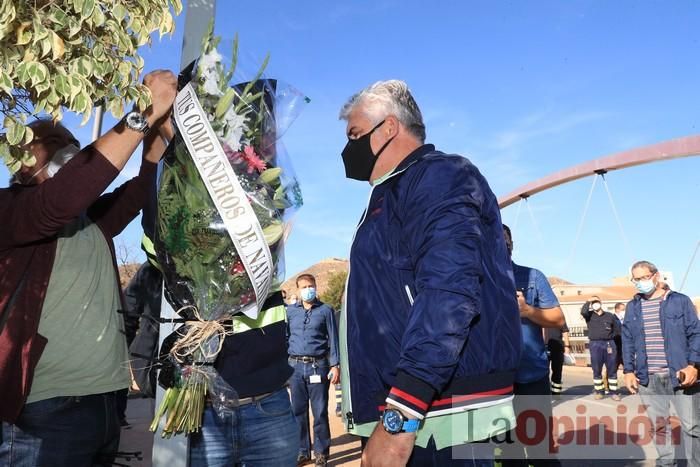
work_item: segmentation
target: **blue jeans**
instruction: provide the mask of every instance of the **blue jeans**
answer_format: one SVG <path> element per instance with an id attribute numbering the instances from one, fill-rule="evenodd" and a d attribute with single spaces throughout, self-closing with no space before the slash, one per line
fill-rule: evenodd
<path id="1" fill-rule="evenodd" d="M 639 385 L 639 393 L 643 402 L 647 407 L 647 413 L 652 422 L 650 435 L 655 442 L 658 455 L 657 466 L 675 465 L 674 458 L 674 447 L 671 441 L 671 435 L 667 421 L 670 405 L 674 406 L 682 425 L 682 437 L 685 450 L 684 454 L 689 466 L 696 467 L 700 466 L 700 386 L 696 385 L 692 388 L 688 389 L 673 388 L 668 373 L 661 374 L 650 374 L 647 386 Z"/>
<path id="2" fill-rule="evenodd" d="M 282 466 L 296 466 L 296 458 L 298 450 L 298 439 L 297 426 L 294 419 L 287 390 L 284 388 L 259 401 L 227 410 L 220 417 L 210 405 L 205 409 L 201 432 L 190 435 L 190 467 L 206 466 L 211 467 L 218 466 L 223 467 L 234 466 L 253 467 Z"/>
<path id="3" fill-rule="evenodd" d="M 310 403 L 314 419 L 314 440 L 313 451 L 318 454 L 328 455 L 330 447 L 330 431 L 328 415 L 329 380 L 327 378 L 330 368 L 327 360 L 322 360 L 315 363 L 304 363 L 290 359 L 290 364 L 295 369 L 290 381 L 291 397 L 294 415 L 299 426 L 300 438 L 299 454 L 310 456 L 311 446 L 308 408 Z M 310 383 L 310 377 L 315 374 L 321 377 L 321 383 Z"/>
<path id="4" fill-rule="evenodd" d="M 591 366 L 593 371 L 594 389 L 596 393 L 601 394 L 605 393 L 602 376 L 602 369 L 604 365 L 606 369 L 609 389 L 611 393 L 618 394 L 617 370 L 618 364 L 617 346 L 614 340 L 592 340 L 589 344 L 589 348 L 591 359 Z"/>
<path id="5" fill-rule="evenodd" d="M 113 392 L 99 395 L 58 397 L 26 404 L 15 424 L 2 423 L 2 444 L 0 444 L 0 466 L 7 467 L 63 466 L 67 467 L 104 466 L 112 465 L 119 445 L 120 429 L 116 404 L 116 396 Z"/>

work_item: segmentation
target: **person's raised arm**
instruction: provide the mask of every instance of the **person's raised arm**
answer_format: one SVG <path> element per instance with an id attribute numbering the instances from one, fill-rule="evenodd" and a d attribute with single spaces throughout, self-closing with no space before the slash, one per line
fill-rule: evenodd
<path id="1" fill-rule="evenodd" d="M 144 133 L 128 129 L 123 120 L 93 143 L 93 147 L 98 151 L 117 169 L 121 170 L 144 138 Z M 144 84 L 151 91 L 152 99 L 152 105 L 142 113 L 151 128 L 155 127 L 160 120 L 169 113 L 176 95 L 177 78 L 172 72 L 164 70 L 157 70 L 145 75 Z"/>

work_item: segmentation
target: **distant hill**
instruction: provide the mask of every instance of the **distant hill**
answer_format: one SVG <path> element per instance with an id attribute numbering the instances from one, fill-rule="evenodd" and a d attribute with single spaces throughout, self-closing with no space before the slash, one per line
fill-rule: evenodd
<path id="1" fill-rule="evenodd" d="M 141 265 L 141 263 L 129 263 L 125 265 L 119 266 L 120 283 L 123 290 L 126 287 L 131 279 L 136 273 Z"/>
<path id="2" fill-rule="evenodd" d="M 317 291 L 318 295 L 324 294 L 328 285 L 328 281 L 333 274 L 348 270 L 348 260 L 339 258 L 327 258 L 311 266 L 304 270 L 300 271 L 286 280 L 282 285 L 282 289 L 287 292 L 287 297 L 297 293 L 296 283 L 296 279 L 299 275 L 308 273 L 315 276 L 317 284 Z"/>
<path id="3" fill-rule="evenodd" d="M 549 278 L 548 276 L 548 281 L 552 286 L 561 285 L 573 285 L 573 283 L 555 276 L 550 276 Z"/>

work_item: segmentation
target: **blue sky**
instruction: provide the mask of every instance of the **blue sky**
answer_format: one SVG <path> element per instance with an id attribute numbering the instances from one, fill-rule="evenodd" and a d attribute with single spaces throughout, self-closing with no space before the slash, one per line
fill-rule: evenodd
<path id="1" fill-rule="evenodd" d="M 259 63 L 268 51 L 272 55 L 267 75 L 292 83 L 312 100 L 283 138 L 306 197 L 287 247 L 288 276 L 326 257 L 347 257 L 352 233 L 366 202 L 369 185 L 345 179 L 340 153 L 345 143 L 344 123 L 337 119 L 339 108 L 352 93 L 377 80 L 395 78 L 407 80 L 424 115 L 429 141 L 442 150 L 468 156 L 487 177 L 495 194 L 500 196 L 528 182 L 564 168 L 611 153 L 697 133 L 700 122 L 697 88 L 700 8 L 693 1 L 549 1 L 348 1 L 344 2 L 296 1 L 242 2 L 218 0 L 216 32 L 228 39 L 238 32 L 245 65 Z M 598 182 L 579 241 L 573 244 L 592 181 L 591 177 L 535 195 L 526 205 L 509 207 L 502 212 L 504 221 L 514 227 L 515 260 L 577 283 L 605 283 L 625 273 L 633 260 L 645 258 L 672 272 L 678 288 L 700 236 L 700 215 L 696 205 L 700 195 L 700 158 L 693 157 L 608 173 L 607 180 L 624 232 L 622 236 L 603 185 Z M 178 68 L 185 13 L 173 38 L 154 39 L 153 48 L 144 51 L 147 69 Z M 684 292 L 700 296 L 700 258 L 691 268 Z M 118 240 L 138 254 L 139 224 L 134 222 Z M 89 142 L 90 127 L 77 128 L 75 119 L 67 120 L 84 144 Z M 123 174 L 135 174 L 138 163 L 136 155 Z M 0 183 L 8 177 L 1 168 Z"/>

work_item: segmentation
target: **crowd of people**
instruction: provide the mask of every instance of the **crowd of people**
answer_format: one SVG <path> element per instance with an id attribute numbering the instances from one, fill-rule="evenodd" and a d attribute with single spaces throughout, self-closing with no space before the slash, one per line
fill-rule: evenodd
<path id="1" fill-rule="evenodd" d="M 427 145 L 422 113 L 404 81 L 380 81 L 351 96 L 339 114 L 346 123 L 347 144 L 340 154 L 348 178 L 370 183 L 371 193 L 351 245 L 345 298 L 339 324 L 334 310 L 317 297 L 316 278 L 306 273 L 297 277 L 295 295 L 285 302 L 280 290 L 268 295 L 257 318 L 235 315 L 214 367 L 239 396 L 237 406 L 219 411 L 210 404 L 205 408 L 201 432 L 190 435 L 189 460 L 191 466 L 288 466 L 328 462 L 330 443 L 328 408 L 330 387 L 341 383 L 341 414 L 348 432 L 361 437 L 363 466 L 493 466 L 495 449 L 487 441 L 504 436 L 512 440 L 502 449 L 502 466 L 559 465 L 551 442 L 539 447 L 521 445 L 515 430 L 519 414 L 533 410 L 551 418 L 551 395 L 562 393 L 561 366 L 570 344 L 564 314 L 543 272 L 512 262 L 513 232 L 502 224 L 498 202 L 486 179 L 468 159 Z M 112 239 L 145 207 L 154 187 L 157 164 L 173 131 L 168 117 L 176 92 L 176 77 L 168 71 L 155 71 L 143 80 L 153 95 L 152 107 L 134 111 L 107 133 L 81 151 L 75 138 L 65 127 L 43 119 L 31 124 L 35 139 L 25 147 L 36 157 L 36 165 L 21 167 L 11 187 L 0 189 L 0 412 L 2 423 L 0 465 L 110 466 L 118 448 L 120 428 L 119 394 L 127 388 L 154 387 L 152 374 L 129 373 L 124 318 L 139 305 L 125 303 L 118 281 Z M 654 264 L 641 260 L 630 267 L 631 277 L 638 293 L 617 316 L 605 312 L 595 296 L 581 311 L 588 324 L 595 392 L 603 395 L 602 366 L 607 367 L 608 389 L 618 399 L 617 364 L 622 361 L 625 386 L 648 402 L 651 419 L 662 419 L 670 407 L 655 395 L 670 395 L 682 420 L 686 457 L 691 466 L 700 463 L 699 390 L 700 322 L 690 298 L 665 287 Z M 112 193 L 102 195 L 141 142 L 145 149 L 140 174 Z M 131 347 L 132 358 L 151 358 L 155 354 L 153 333 L 138 333 Z M 139 298 L 154 301 L 154 288 L 133 286 L 126 295 Z M 659 463 L 672 465 L 674 453 L 659 445 Z M 310 427 L 309 405 L 315 421 Z"/>

